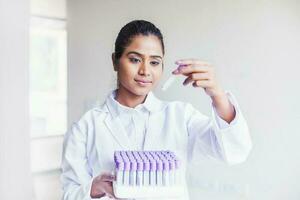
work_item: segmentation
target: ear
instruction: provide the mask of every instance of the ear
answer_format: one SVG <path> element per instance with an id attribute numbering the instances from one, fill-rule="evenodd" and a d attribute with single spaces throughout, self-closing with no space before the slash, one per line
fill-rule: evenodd
<path id="1" fill-rule="evenodd" d="M 114 71 L 116 71 L 117 72 L 119 67 L 118 64 L 118 63 L 115 57 L 115 53 L 112 53 L 112 61 L 114 69 Z"/>

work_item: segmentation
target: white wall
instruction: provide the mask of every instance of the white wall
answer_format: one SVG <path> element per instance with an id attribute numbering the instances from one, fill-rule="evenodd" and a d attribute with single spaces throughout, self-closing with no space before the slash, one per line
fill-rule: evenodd
<path id="1" fill-rule="evenodd" d="M 34 196 L 33 200 L 57 200 L 61 199 L 62 195 L 62 188 L 59 177 L 61 172 L 60 168 L 62 151 L 63 135 L 51 135 L 53 136 L 39 137 L 32 138 L 30 143 L 31 147 L 31 167 L 33 184 Z M 50 20 L 59 20 L 55 23 L 61 22 L 62 25 L 67 18 L 66 9 L 66 0 L 30 0 L 30 12 L 31 16 L 33 16 L 35 20 L 42 20 L 44 25 L 47 25 L 47 28 L 51 27 L 52 21 Z M 33 19 L 31 25 L 33 26 L 34 22 Z M 49 24 L 46 23 L 47 19 Z"/>
<path id="2" fill-rule="evenodd" d="M 32 189 L 32 181 L 30 171 L 30 162 L 29 155 L 30 149 L 29 142 L 29 116 L 28 101 L 29 95 L 28 88 L 29 79 L 28 66 L 29 56 L 28 52 L 29 34 L 29 1 L 17 0 L 0 0 L 0 89 L 0 177 L 0 199 L 19 199 L 30 200 L 33 198 Z"/>
<path id="3" fill-rule="evenodd" d="M 66 19 L 66 0 L 30 0 L 31 5 L 30 7 L 30 11 L 31 15 L 39 16 L 44 17 L 57 18 L 62 19 Z"/>
<path id="4" fill-rule="evenodd" d="M 212 62 L 216 67 L 219 79 L 225 89 L 232 91 L 238 99 L 251 130 L 254 146 L 253 150 L 247 162 L 241 165 L 230 167 L 219 165 L 205 158 L 201 158 L 191 164 L 189 179 L 192 199 L 206 198 L 211 200 L 238 199 L 272 200 L 283 199 L 295 200 L 300 198 L 300 151 L 298 150 L 300 114 L 298 103 L 300 99 L 299 87 L 300 25 L 299 16 L 300 4 L 296 1 L 223 1 L 219 0 L 211 1 L 200 0 L 190 1 L 155 0 L 149 1 L 133 0 L 129 1 L 121 0 L 93 0 L 85 1 L 73 0 L 68 2 L 69 60 L 69 124 L 78 119 L 85 109 L 86 105 L 96 99 L 104 100 L 105 96 L 115 85 L 115 78 L 111 63 L 111 54 L 113 50 L 113 44 L 118 32 L 123 25 L 133 19 L 145 19 L 154 22 L 164 34 L 166 46 L 165 75 L 164 80 L 174 66 L 173 62 L 179 58 L 196 57 Z M 159 89 L 155 92 L 161 99 L 190 101 L 205 114 L 210 114 L 209 100 L 202 91 L 182 87 L 179 82 L 164 94 Z"/>

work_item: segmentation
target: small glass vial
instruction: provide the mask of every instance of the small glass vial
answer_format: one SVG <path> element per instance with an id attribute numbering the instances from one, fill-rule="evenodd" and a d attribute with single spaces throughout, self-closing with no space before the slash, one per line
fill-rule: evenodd
<path id="1" fill-rule="evenodd" d="M 143 161 L 141 160 L 137 160 L 137 184 L 138 186 L 142 186 L 143 184 L 143 167 L 144 169 L 143 165 Z"/>
<path id="2" fill-rule="evenodd" d="M 128 159 L 125 159 L 124 162 L 124 169 L 123 178 L 123 182 L 124 186 L 129 186 L 130 180 L 129 182 L 130 167 L 130 163 Z"/>
<path id="3" fill-rule="evenodd" d="M 118 158 L 117 157 L 116 164 L 116 182 L 118 185 L 122 185 L 123 184 L 123 180 L 124 166 L 124 162 Z"/>
<path id="4" fill-rule="evenodd" d="M 167 160 L 163 160 L 163 184 L 164 186 L 168 186 L 170 185 L 169 180 L 170 180 L 169 175 L 170 177 L 169 172 L 169 161 Z"/>
<path id="5" fill-rule="evenodd" d="M 163 177 L 162 173 L 163 171 L 163 164 L 161 160 L 157 159 L 156 162 L 156 168 L 157 166 L 156 174 L 157 180 L 156 178 L 157 183 L 156 181 L 157 186 L 162 186 L 163 184 L 163 179 L 162 181 Z"/>
<path id="6" fill-rule="evenodd" d="M 170 184 L 171 186 L 175 185 L 175 162 L 172 158 L 170 161 L 169 159 L 170 169 L 170 178 L 169 176 L 170 180 Z"/>
<path id="7" fill-rule="evenodd" d="M 148 160 L 143 160 L 143 185 L 145 186 L 149 186 L 150 182 L 150 164 Z"/>
<path id="8" fill-rule="evenodd" d="M 156 160 L 152 159 L 151 161 L 150 159 L 150 184 L 151 186 L 155 186 L 156 184 Z"/>
<path id="9" fill-rule="evenodd" d="M 131 186 L 135 186 L 136 184 L 136 180 L 137 168 L 137 164 L 135 160 L 130 160 L 130 175 L 129 173 L 130 180 L 130 184 Z"/>

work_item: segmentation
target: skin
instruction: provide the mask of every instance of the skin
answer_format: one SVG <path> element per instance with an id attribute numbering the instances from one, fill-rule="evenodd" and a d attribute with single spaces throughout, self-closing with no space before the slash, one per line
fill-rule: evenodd
<path id="1" fill-rule="evenodd" d="M 187 85 L 191 84 L 195 87 L 203 88 L 207 95 L 209 95 L 212 101 L 214 107 L 215 107 L 218 114 L 222 119 L 229 123 L 234 119 L 235 115 L 235 110 L 233 106 L 230 102 L 224 91 L 218 83 L 216 79 L 216 76 L 214 68 L 210 63 L 196 59 L 183 59 L 175 62 L 180 66 L 171 73 L 178 75 L 183 75 L 187 77 L 183 83 L 183 85 Z"/>
<path id="2" fill-rule="evenodd" d="M 127 46 L 120 59 L 116 61 L 114 54 L 112 54 L 112 58 L 115 71 L 118 73 L 119 87 L 116 96 L 116 100 L 122 105 L 133 108 L 142 103 L 143 103 L 148 93 L 156 87 L 162 75 L 163 69 L 163 53 L 161 44 L 158 38 L 152 35 L 146 36 L 139 35 L 134 37 L 129 45 Z M 210 63 L 197 59 L 183 59 L 175 62 L 178 66 L 172 73 L 175 75 L 184 75 L 186 78 L 182 85 L 187 85 L 191 84 L 197 88 L 203 88 L 206 93 L 212 100 L 213 105 L 220 117 L 229 123 L 235 118 L 235 110 L 233 106 L 229 101 L 224 91 L 218 83 L 216 79 L 214 68 Z M 91 198 L 97 198 L 107 196 L 111 198 L 116 199 L 113 193 L 112 182 L 115 178 L 114 176 L 108 173 L 104 173 L 95 178 L 94 178 L 91 189 Z"/>
<path id="3" fill-rule="evenodd" d="M 135 36 L 130 45 L 126 48 L 118 62 L 113 57 L 113 62 L 116 70 L 118 73 L 119 87 L 117 91 L 116 100 L 122 104 L 129 107 L 135 107 L 139 104 L 143 103 L 147 94 L 156 87 L 162 75 L 163 67 L 163 54 L 161 44 L 158 38 L 152 35 L 146 36 L 138 35 L 140 36 Z"/>

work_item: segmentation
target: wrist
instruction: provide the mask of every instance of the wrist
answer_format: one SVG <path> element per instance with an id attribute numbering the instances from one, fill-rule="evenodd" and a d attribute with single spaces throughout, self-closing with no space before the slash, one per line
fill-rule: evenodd
<path id="1" fill-rule="evenodd" d="M 227 100 L 227 96 L 224 90 L 220 89 L 217 90 L 210 96 L 214 104 L 215 103 L 220 102 L 224 102 L 225 99 L 225 101 Z"/>
<path id="2" fill-rule="evenodd" d="M 232 105 L 227 96 L 225 92 L 221 93 L 212 97 L 212 104 L 216 110 L 218 114 L 219 118 L 220 117 L 228 123 L 230 123 L 234 118 L 236 114 L 234 106 Z"/>

